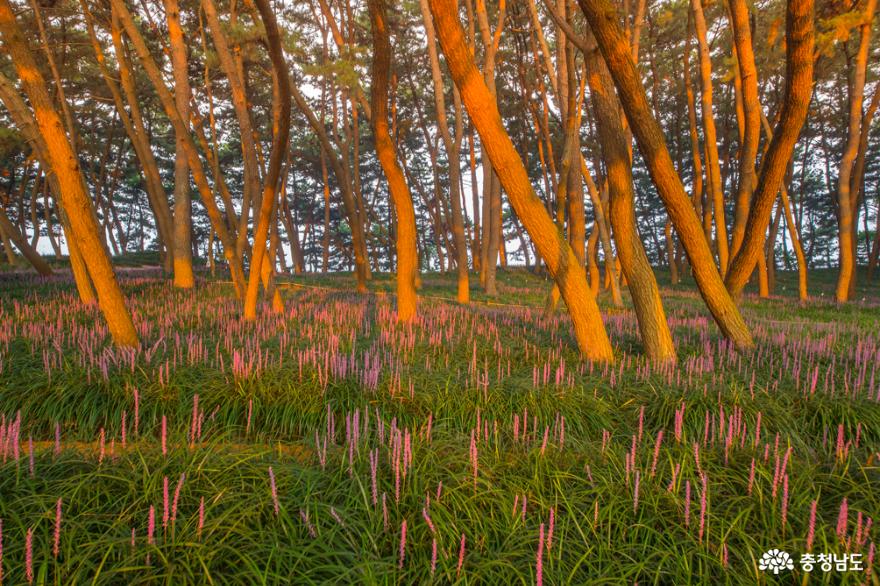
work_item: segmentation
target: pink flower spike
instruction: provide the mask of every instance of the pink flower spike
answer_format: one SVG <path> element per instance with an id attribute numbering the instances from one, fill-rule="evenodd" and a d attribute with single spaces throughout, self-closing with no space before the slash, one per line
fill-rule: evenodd
<path id="1" fill-rule="evenodd" d="M 60 550 L 60 538 L 62 518 L 62 500 L 60 497 L 56 503 L 56 510 L 54 530 L 53 549 L 53 557 L 57 558 Z"/>
<path id="2" fill-rule="evenodd" d="M 542 523 L 539 529 L 539 541 L 536 560 L 536 582 L 537 586 L 543 586 L 543 561 L 544 539 L 544 524 Z"/>
<path id="3" fill-rule="evenodd" d="M 816 516 L 817 504 L 817 500 L 813 500 L 811 504 L 809 521 L 808 532 L 806 540 L 806 549 L 808 552 L 811 551 L 814 539 L 815 533 Z"/>
<path id="4" fill-rule="evenodd" d="M 456 575 L 457 579 L 460 574 L 463 565 L 465 552 L 465 548 L 466 542 L 465 535 L 466 534 L 462 533 L 461 538 L 459 555 L 457 568 Z"/>
<path id="5" fill-rule="evenodd" d="M 28 584 L 32 584 L 34 579 L 33 564 L 33 527 L 27 529 L 25 547 L 25 573 Z"/>
<path id="6" fill-rule="evenodd" d="M 399 563 L 398 565 L 399 569 L 403 569 L 405 557 L 406 536 L 407 532 L 407 523 L 405 519 L 404 519 L 401 526 L 401 530 L 399 550 Z"/>
<path id="7" fill-rule="evenodd" d="M 278 517 L 280 512 L 280 506 L 278 498 L 277 488 L 275 478 L 275 476 L 271 465 L 268 469 L 268 473 L 270 482 L 270 488 L 273 501 L 274 512 L 276 517 Z"/>

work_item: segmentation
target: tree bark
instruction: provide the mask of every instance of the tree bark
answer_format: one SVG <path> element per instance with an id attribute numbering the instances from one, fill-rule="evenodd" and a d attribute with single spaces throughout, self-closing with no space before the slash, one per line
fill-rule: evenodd
<path id="1" fill-rule="evenodd" d="M 399 322 L 409 322 L 415 318 L 417 305 L 416 280 L 418 268 L 417 235 L 412 197 L 402 169 L 398 161 L 396 149 L 388 128 L 388 98 L 391 63 L 391 47 L 384 0 L 368 0 L 372 29 L 373 58 L 371 74 L 371 96 L 372 124 L 377 155 L 388 183 L 388 188 L 397 216 L 397 317 Z"/>
<path id="2" fill-rule="evenodd" d="M 23 87 L 33 107 L 37 125 L 45 142 L 49 165 L 46 171 L 54 173 L 57 178 L 60 193 L 78 245 L 82 252 L 90 276 L 96 285 L 99 304 L 107 322 L 110 333 L 117 345 L 135 347 L 139 345 L 138 337 L 108 256 L 98 234 L 99 230 L 75 153 L 66 133 L 60 117 L 53 105 L 44 80 L 16 20 L 8 0 L 0 0 L 0 27 L 7 52 L 11 56 Z"/>
<path id="3" fill-rule="evenodd" d="M 547 264 L 550 273 L 559 286 L 573 322 L 577 343 L 583 355 L 590 360 L 613 361 L 613 352 L 596 301 L 587 285 L 585 272 L 564 236 L 557 228 L 532 188 L 528 175 L 505 129 L 494 97 L 474 64 L 460 24 L 456 0 L 430 0 L 430 6 L 438 36 L 453 78 L 492 163 L 515 211 Z"/>
<path id="4" fill-rule="evenodd" d="M 192 206 L 190 192 L 190 172 L 185 143 L 190 132 L 187 124 L 186 137 L 178 134 L 176 141 L 174 176 L 174 201 L 173 230 L 174 238 L 173 283 L 175 287 L 185 289 L 193 288 L 195 284 L 192 262 Z M 164 0 L 174 83 L 174 95 L 177 111 L 184 120 L 189 121 L 191 92 L 188 71 L 187 49 L 181 24 L 178 0 Z M 180 131 L 175 127 L 175 134 Z"/>
<path id="5" fill-rule="evenodd" d="M 244 296 L 246 283 L 240 257 L 237 252 L 235 241 L 229 231 L 217 206 L 196 146 L 188 131 L 189 121 L 183 118 L 177 108 L 174 98 L 165 84 L 161 74 L 130 14 L 122 0 L 111 0 L 114 13 L 119 19 L 131 41 L 147 74 L 159 97 L 164 110 L 175 130 L 176 136 L 184 139 L 183 145 L 186 151 L 189 168 L 198 189 L 202 201 L 223 248 L 223 252 L 228 264 L 236 294 L 242 300 Z"/>
<path id="6" fill-rule="evenodd" d="M 0 206 L 0 228 L 11 243 L 13 243 L 39 274 L 43 276 L 53 275 L 53 271 L 49 265 L 27 240 L 26 238 L 10 220 L 2 206 Z M 3 244 L 8 246 L 7 241 Z"/>
<path id="7" fill-rule="evenodd" d="M 725 289 L 698 219 L 676 172 L 661 129 L 653 115 L 637 71 L 617 20 L 616 11 L 607 0 L 578 0 L 589 23 L 617 88 L 620 100 L 654 183 L 668 211 L 688 255 L 701 295 L 722 331 L 739 349 L 753 347 L 752 337 L 735 304 Z"/>
<path id="8" fill-rule="evenodd" d="M 287 149 L 290 128 L 291 108 L 290 81 L 281 43 L 280 35 L 274 14 L 267 0 L 254 0 L 264 25 L 269 54 L 272 63 L 275 88 L 273 104 L 276 129 L 274 133 L 268 171 L 264 179 L 258 221 L 254 231 L 254 239 L 251 255 L 251 262 L 244 307 L 244 319 L 250 321 L 256 320 L 261 271 L 264 264 L 271 264 L 270 268 L 274 268 L 274 262 L 267 263 L 267 243 L 270 227 L 275 225 L 280 173 Z M 266 279 L 267 285 L 271 280 L 271 275 Z"/>
<path id="9" fill-rule="evenodd" d="M 736 202 L 730 254 L 736 257 L 743 240 L 751 199 L 757 181 L 755 166 L 760 137 L 761 123 L 761 114 L 758 96 L 757 74 L 749 18 L 749 12 L 746 0 L 728 0 L 731 23 L 733 27 L 742 98 L 743 128 L 739 158 L 740 175 Z"/>
<path id="10" fill-rule="evenodd" d="M 610 217 L 621 265 L 628 282 L 646 354 L 650 359 L 658 361 L 676 361 L 676 352 L 667 322 L 655 276 L 636 229 L 633 181 L 629 151 L 625 138 L 625 132 L 620 122 L 620 110 L 618 101 L 613 92 L 613 82 L 601 57 L 595 50 L 586 56 L 587 76 L 601 147 L 605 161 L 610 201 Z"/>
<path id="11" fill-rule="evenodd" d="M 863 103 L 872 26 L 877 0 L 867 0 L 860 31 L 860 43 L 851 74 L 849 102 L 849 113 L 847 138 L 840 164 L 837 189 L 839 260 L 839 272 L 836 289 L 836 298 L 839 303 L 849 301 L 851 297 L 851 282 L 854 278 L 856 265 L 854 240 L 856 208 L 851 181 L 853 174 L 853 166 L 858 154 Z"/>
<path id="12" fill-rule="evenodd" d="M 460 151 L 463 133 L 460 98 L 454 91 L 455 111 L 455 133 L 454 138 L 449 130 L 445 108 L 444 89 L 439 60 L 437 53 L 434 29 L 427 0 L 419 0 L 427 38 L 428 52 L 431 64 L 437 122 L 449 163 L 449 193 L 452 215 L 452 231 L 456 252 L 457 274 L 457 302 L 465 304 L 469 303 L 469 283 L 467 245 L 460 195 L 461 186 Z"/>
<path id="13" fill-rule="evenodd" d="M 726 286 L 735 299 L 740 295 L 763 251 L 763 246 L 773 204 L 784 178 L 788 163 L 806 117 L 812 93 L 814 35 L 813 12 L 813 0 L 788 0 L 786 15 L 786 83 L 781 114 L 772 139 L 762 162 L 758 185 L 753 196 L 745 231 L 742 247 L 732 262 L 726 278 Z"/>
<path id="14" fill-rule="evenodd" d="M 699 46 L 701 85 L 701 109 L 703 121 L 709 193 L 713 203 L 715 222 L 715 238 L 721 276 L 725 276 L 729 262 L 729 255 L 723 189 L 718 150 L 718 141 L 713 110 L 713 90 L 711 76 L 712 72 L 710 51 L 707 38 L 707 28 L 702 8 L 702 0 L 691 0 L 696 34 Z"/>
<path id="15" fill-rule="evenodd" d="M 259 201 L 261 185 L 259 165 L 253 125 L 250 112 L 252 106 L 248 102 L 244 81 L 241 76 L 241 71 L 236 63 L 235 56 L 220 22 L 216 6 L 213 0 L 202 0 L 201 5 L 211 32 L 219 63 L 229 83 L 232 101 L 238 123 L 243 163 L 243 185 L 244 193 L 241 216 L 237 230 L 237 248 L 239 256 L 243 256 L 247 239 L 247 224 L 251 203 Z"/>

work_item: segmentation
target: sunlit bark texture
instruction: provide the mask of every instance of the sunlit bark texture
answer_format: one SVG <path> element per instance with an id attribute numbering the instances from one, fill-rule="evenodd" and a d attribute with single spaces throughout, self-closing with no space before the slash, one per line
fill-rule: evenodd
<path id="1" fill-rule="evenodd" d="M 396 149 L 388 128 L 388 97 L 391 62 L 391 48 L 384 0 L 368 0 L 372 27 L 373 52 L 371 98 L 372 122 L 377 154 L 388 184 L 388 188 L 397 216 L 397 240 L 396 244 L 397 266 L 397 319 L 404 322 L 412 320 L 416 314 L 416 278 L 418 267 L 417 239 L 414 208 L 411 194 L 402 169 L 398 162 Z"/>
<path id="2" fill-rule="evenodd" d="M 222 216 L 214 198 L 214 193 L 208 182 L 198 150 L 189 131 L 189 120 L 185 120 L 177 108 L 175 100 L 163 79 L 162 75 L 130 13 L 122 0 L 111 0 L 114 17 L 118 19 L 132 43 L 146 73 L 158 95 L 163 108 L 174 129 L 177 139 L 182 138 L 190 172 L 195 182 L 204 206 L 223 247 L 223 252 L 228 264 L 234 288 L 238 297 L 243 299 L 246 285 L 242 264 L 235 245 L 235 241 Z"/>
<path id="3" fill-rule="evenodd" d="M 758 99 L 758 84 L 748 7 L 746 0 L 728 0 L 734 36 L 740 82 L 742 89 L 743 117 L 743 134 L 738 156 L 740 171 L 730 252 L 731 256 L 735 256 L 738 252 L 744 236 L 750 203 L 756 182 L 755 164 L 759 145 L 761 122 L 760 105 Z"/>
<path id="4" fill-rule="evenodd" d="M 768 149 L 763 158 L 758 184 L 752 199 L 742 247 L 732 262 L 726 278 L 727 287 L 734 299 L 740 295 L 763 251 L 766 233 L 775 200 L 783 181 L 787 166 L 805 119 L 812 93 L 814 36 L 813 9 L 813 0 L 788 0 L 786 15 L 786 84 L 780 117 Z"/>
<path id="5" fill-rule="evenodd" d="M 460 91 L 464 103 L 511 204 L 536 246 L 558 286 L 571 316 L 578 345 L 584 356 L 592 360 L 613 361 L 613 352 L 595 298 L 587 285 L 585 272 L 563 234 L 558 229 L 535 193 L 523 164 L 504 127 L 496 103 L 483 78 L 474 63 L 461 29 L 456 0 L 431 0 L 430 5 L 439 39 L 453 78 Z"/>
<path id="6" fill-rule="evenodd" d="M 261 17 L 265 28 L 269 54 L 272 62 L 275 91 L 274 105 L 276 126 L 274 133 L 268 171 L 264 180 L 259 214 L 252 247 L 251 262 L 244 307 L 244 318 L 250 320 L 256 319 L 261 271 L 269 269 L 269 264 L 274 265 L 274 259 L 272 254 L 267 255 L 267 240 L 271 226 L 275 224 L 281 168 L 286 155 L 290 128 L 291 105 L 290 82 L 281 44 L 280 35 L 274 14 L 267 0 L 254 0 Z"/>
<path id="7" fill-rule="evenodd" d="M 656 280 L 638 233 L 635 221 L 633 179 L 625 132 L 620 122 L 619 103 L 613 91 L 613 82 L 601 57 L 595 50 L 586 56 L 587 76 L 599 137 L 606 166 L 610 200 L 610 217 L 619 256 L 633 301 L 646 354 L 652 359 L 661 361 L 676 360 L 676 354 Z"/>
<path id="8" fill-rule="evenodd" d="M 8 0 L 0 0 L 0 28 L 6 50 L 11 57 L 23 88 L 32 106 L 39 131 L 45 142 L 50 172 L 56 175 L 61 198 L 72 228 L 73 234 L 97 293 L 99 305 L 107 322 L 110 333 L 117 345 L 135 347 L 139 345 L 138 337 L 108 255 L 101 240 L 91 200 L 86 189 L 75 152 L 64 130 L 63 123 L 50 98 L 45 81 L 38 69 L 34 58 L 18 25 Z"/>
<path id="9" fill-rule="evenodd" d="M 652 179 L 666 207 L 687 254 L 702 297 L 723 333 L 739 348 L 753 347 L 752 337 L 738 309 L 726 290 L 716 266 L 701 225 L 676 171 L 662 131 L 652 112 L 617 18 L 616 9 L 606 0 L 578 0 L 595 36 L 607 66 L 617 88 L 619 98 Z"/>

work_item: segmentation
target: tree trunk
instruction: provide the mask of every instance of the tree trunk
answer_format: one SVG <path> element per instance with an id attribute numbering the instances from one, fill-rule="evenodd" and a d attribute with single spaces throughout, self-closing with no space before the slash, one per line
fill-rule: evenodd
<path id="1" fill-rule="evenodd" d="M 388 183 L 388 187 L 397 217 L 397 317 L 400 322 L 409 322 L 415 318 L 417 301 L 416 288 L 416 277 L 418 270 L 417 235 L 413 202 L 403 171 L 398 162 L 396 149 L 388 128 L 388 97 L 391 62 L 391 48 L 384 0 L 368 0 L 372 28 L 373 53 L 371 95 L 372 124 L 377 155 Z"/>
<path id="2" fill-rule="evenodd" d="M 636 228 L 633 181 L 629 151 L 624 130 L 620 123 L 620 110 L 618 101 L 613 92 L 613 83 L 601 57 L 594 51 L 586 57 L 587 74 L 601 147 L 606 164 L 610 203 L 610 216 L 620 261 L 628 282 L 646 354 L 651 360 L 664 361 L 676 361 L 676 353 L 666 318 L 655 277 Z M 606 257 L 606 264 L 612 261 Z"/>
<path id="3" fill-rule="evenodd" d="M 427 0 L 419 0 L 427 38 L 428 52 L 430 58 L 438 127 L 446 150 L 449 163 L 449 194 L 452 213 L 452 230 L 456 253 L 457 275 L 457 299 L 459 303 L 469 304 L 469 282 L 467 246 L 460 195 L 461 186 L 460 159 L 460 150 L 463 133 L 460 99 L 456 91 L 454 93 L 455 109 L 455 137 L 450 133 L 446 117 L 443 81 L 436 47 L 435 34 Z"/>
<path id="4" fill-rule="evenodd" d="M 757 181 L 755 166 L 760 137 L 761 123 L 761 113 L 758 98 L 757 72 L 754 54 L 748 6 L 745 0 L 728 0 L 733 28 L 742 98 L 743 130 L 739 155 L 740 176 L 736 202 L 730 254 L 736 256 L 743 240 L 751 198 Z"/>
<path id="5" fill-rule="evenodd" d="M 165 112 L 174 127 L 176 136 L 184 139 L 183 145 L 186 151 L 189 168 L 198 189 L 203 204 L 222 245 L 224 254 L 227 260 L 236 294 L 241 300 L 244 296 L 246 282 L 240 258 L 236 249 L 235 242 L 224 221 L 214 199 L 214 194 L 208 182 L 197 148 L 188 131 L 189 121 L 183 119 L 176 106 L 174 98 L 165 84 L 161 74 L 130 14 L 122 0 L 111 0 L 114 13 L 120 20 L 136 51 L 147 74 L 159 97 Z M 188 247 L 187 254 L 192 255 Z"/>
<path id="6" fill-rule="evenodd" d="M 176 288 L 190 289 L 195 285 L 192 262 L 192 206 L 190 194 L 190 173 L 185 144 L 186 137 L 177 135 L 176 140 L 174 175 L 174 203 L 173 226 L 174 240 L 173 283 Z M 178 0 L 164 0 L 167 23 L 174 83 L 174 94 L 177 111 L 183 120 L 189 121 L 191 92 L 190 88 L 187 59 L 187 49 L 181 25 Z M 187 123 L 186 131 L 188 137 L 189 129 Z"/>
<path id="7" fill-rule="evenodd" d="M 272 63 L 275 88 L 273 104 L 274 131 L 268 171 L 264 179 L 258 219 L 254 232 L 254 239 L 251 255 L 251 267 L 248 280 L 244 306 L 244 319 L 251 321 L 256 319 L 259 296 L 260 274 L 264 264 L 271 264 L 274 270 L 274 257 L 271 263 L 267 263 L 267 240 L 271 226 L 276 225 L 275 212 L 277 211 L 278 187 L 281 169 L 287 150 L 290 127 L 291 109 L 290 82 L 287 65 L 284 59 L 280 35 L 274 14 L 267 0 L 254 0 L 264 25 L 269 53 Z M 270 275 L 265 279 L 267 288 L 271 278 L 272 269 Z M 276 311 L 279 300 L 275 300 Z"/>
<path id="8" fill-rule="evenodd" d="M 27 239 L 10 220 L 2 206 L 0 206 L 0 230 L 4 235 L 4 244 L 7 248 L 7 254 L 12 250 L 9 246 L 9 242 L 13 243 L 39 274 L 43 276 L 53 275 L 51 267 L 27 240 Z"/>
<path id="9" fill-rule="evenodd" d="M 573 322 L 577 343 L 584 356 L 592 360 L 613 361 L 613 351 L 594 297 L 587 286 L 585 272 L 564 236 L 557 228 L 532 188 L 528 175 L 505 129 L 493 95 L 474 64 L 460 24 L 456 0 L 429 0 L 439 39 L 453 78 L 492 163 L 515 211 L 546 262 L 550 273 L 556 281 L 567 305 Z"/>
<path id="10" fill-rule="evenodd" d="M 11 56 L 23 87 L 34 109 L 37 125 L 45 142 L 49 165 L 46 170 L 55 174 L 65 209 L 68 214 L 76 241 L 83 254 L 89 274 L 96 286 L 100 307 L 106 319 L 110 333 L 118 346 L 138 347 L 139 340 L 112 266 L 98 235 L 99 230 L 74 150 L 66 134 L 60 117 L 53 105 L 44 80 L 16 20 L 8 0 L 0 0 L 0 27 L 7 52 Z"/>
<path id="11" fill-rule="evenodd" d="M 723 188 L 718 151 L 718 141 L 713 110 L 713 90 L 711 76 L 711 59 L 707 36 L 707 28 L 702 8 L 702 0 L 691 0 L 694 17 L 695 30 L 699 45 L 701 84 L 701 110 L 703 119 L 709 194 L 712 200 L 714 210 L 716 243 L 720 270 L 723 277 L 728 269 L 729 259 Z"/>
<path id="12" fill-rule="evenodd" d="M 851 299 L 851 282 L 855 277 L 856 260 L 854 252 L 855 212 L 856 207 L 852 191 L 851 179 L 853 174 L 853 166 L 858 154 L 863 103 L 869 53 L 871 32 L 877 0 L 867 0 L 860 31 L 860 44 L 851 73 L 848 130 L 846 143 L 841 160 L 838 176 L 837 197 L 838 211 L 839 269 L 836 291 L 836 299 L 840 302 L 845 302 Z"/>
<path id="13" fill-rule="evenodd" d="M 219 19 L 216 6 L 213 0 L 202 0 L 201 5 L 213 38 L 219 64 L 229 83 L 232 101 L 239 127 L 240 141 L 243 160 L 243 195 L 242 210 L 237 231 L 237 248 L 239 256 L 243 256 L 247 239 L 247 225 L 250 208 L 253 202 L 258 202 L 260 197 L 260 174 L 255 135 L 250 113 L 252 106 L 248 101 L 247 94 L 241 68 L 236 61 L 235 55 L 224 32 Z M 256 223 L 259 218 L 253 218 Z"/>
<path id="14" fill-rule="evenodd" d="M 780 118 L 767 151 L 762 160 L 760 175 L 757 188 L 753 196 L 742 246 L 732 262 L 726 278 L 727 287 L 734 299 L 740 295 L 763 251 L 764 240 L 774 201 L 783 181 L 787 166 L 807 113 L 812 93 L 813 71 L 814 26 L 813 21 L 813 0 L 788 0 L 786 15 L 786 86 Z"/>
<path id="15" fill-rule="evenodd" d="M 607 0 L 577 0 L 588 20 L 618 91 L 619 98 L 658 192 L 663 200 L 688 255 L 701 295 L 722 331 L 739 349 L 753 347 L 752 337 L 735 304 L 725 289 L 696 214 L 685 192 L 666 145 L 662 130 L 653 115 L 638 74 L 612 7 Z"/>

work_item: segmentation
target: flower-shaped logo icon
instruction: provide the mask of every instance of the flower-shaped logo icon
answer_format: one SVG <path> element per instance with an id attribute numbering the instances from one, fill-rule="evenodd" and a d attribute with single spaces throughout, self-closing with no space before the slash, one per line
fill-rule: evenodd
<path id="1" fill-rule="evenodd" d="M 769 550 L 763 554 L 759 563 L 759 569 L 763 571 L 771 571 L 777 576 L 781 570 L 792 570 L 794 566 L 790 555 L 786 552 L 775 548 Z"/>

